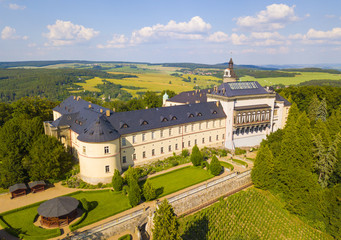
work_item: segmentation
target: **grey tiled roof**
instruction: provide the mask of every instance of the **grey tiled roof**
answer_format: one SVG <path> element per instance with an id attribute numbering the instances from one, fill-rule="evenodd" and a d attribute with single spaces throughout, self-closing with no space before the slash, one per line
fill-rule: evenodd
<path id="1" fill-rule="evenodd" d="M 284 102 L 284 106 L 291 106 L 292 104 L 286 99 L 280 95 L 276 92 L 276 101 L 283 101 Z"/>
<path id="2" fill-rule="evenodd" d="M 217 91 L 213 91 L 212 93 L 213 95 L 217 95 L 229 97 L 239 96 L 250 95 L 255 95 L 268 94 L 268 93 L 258 82 L 254 81 L 255 82 L 238 82 L 228 83 L 224 83 L 219 86 L 218 85 Z M 243 87 L 243 86 L 248 84 L 254 87 L 244 88 Z M 233 89 L 232 85 L 233 86 L 237 86 L 240 85 L 240 89 Z M 225 92 L 223 91 L 225 88 Z"/>
<path id="3" fill-rule="evenodd" d="M 207 96 L 205 95 L 209 92 L 212 92 L 212 89 L 202 89 L 204 90 L 192 91 L 182 92 L 175 96 L 167 100 L 167 101 L 171 102 L 182 103 L 196 103 L 196 101 L 205 102 L 207 101 Z"/>
<path id="4" fill-rule="evenodd" d="M 43 181 L 33 181 L 35 182 L 31 182 L 28 184 L 30 188 L 40 185 L 45 185 L 47 184 Z"/>
<path id="5" fill-rule="evenodd" d="M 20 189 L 20 190 L 22 189 L 26 190 L 27 188 L 27 186 L 23 183 L 20 183 L 13 185 L 9 187 L 9 190 L 11 193 Z"/>
<path id="6" fill-rule="evenodd" d="M 251 105 L 245 106 L 235 107 L 234 110 L 245 110 L 260 109 L 266 108 L 270 108 L 272 107 L 266 104 L 260 104 L 258 105 Z"/>
<path id="7" fill-rule="evenodd" d="M 211 119 L 217 119 L 226 117 L 221 105 L 217 106 L 215 102 L 206 102 L 194 104 L 166 107 L 147 109 L 125 112 L 111 112 L 111 116 L 106 116 L 104 112 L 100 112 L 101 107 L 97 105 L 93 109 L 88 107 L 89 103 L 83 100 L 77 100 L 71 97 L 64 102 L 60 104 L 59 108 L 53 109 L 65 114 L 51 124 L 56 127 L 69 126 L 75 132 L 79 134 L 78 139 L 85 142 L 104 142 L 113 140 L 119 138 L 120 135 L 144 131 L 165 127 Z"/>

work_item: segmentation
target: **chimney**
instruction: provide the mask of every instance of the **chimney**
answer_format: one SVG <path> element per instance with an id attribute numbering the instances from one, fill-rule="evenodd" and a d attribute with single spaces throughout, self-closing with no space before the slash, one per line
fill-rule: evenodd
<path id="1" fill-rule="evenodd" d="M 216 104 L 217 107 L 219 107 L 219 101 L 217 101 Z"/>
<path id="2" fill-rule="evenodd" d="M 148 109 L 148 106 L 146 106 L 145 109 Z"/>
<path id="3" fill-rule="evenodd" d="M 186 103 L 187 104 L 189 104 L 188 100 Z"/>
<path id="4" fill-rule="evenodd" d="M 78 102 L 80 98 L 81 100 L 81 96 L 77 96 L 77 100 Z"/>
<path id="5" fill-rule="evenodd" d="M 106 110 L 106 116 L 109 117 L 110 115 L 110 110 Z"/>
<path id="6" fill-rule="evenodd" d="M 91 108 L 91 104 L 90 105 L 89 103 L 88 108 Z"/>
<path id="7" fill-rule="evenodd" d="M 200 103 L 200 100 L 196 100 L 195 103 Z"/>
<path id="8" fill-rule="evenodd" d="M 115 112 L 115 108 L 113 108 L 113 112 Z"/>
<path id="9" fill-rule="evenodd" d="M 194 92 L 192 94 L 194 97 Z"/>
<path id="10" fill-rule="evenodd" d="M 103 113 L 103 109 L 100 109 L 100 113 Z"/>
<path id="11" fill-rule="evenodd" d="M 73 96 L 73 99 L 76 100 L 76 96 Z"/>
<path id="12" fill-rule="evenodd" d="M 195 93 L 198 93 L 198 90 L 196 90 Z"/>
<path id="13" fill-rule="evenodd" d="M 212 90 L 208 89 L 208 93 L 212 92 L 210 91 Z"/>
<path id="14" fill-rule="evenodd" d="M 200 97 L 202 97 L 202 93 L 200 93 Z"/>

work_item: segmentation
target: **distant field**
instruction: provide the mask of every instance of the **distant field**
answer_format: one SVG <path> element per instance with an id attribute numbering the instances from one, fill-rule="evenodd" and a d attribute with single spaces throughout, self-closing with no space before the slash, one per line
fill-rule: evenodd
<path id="1" fill-rule="evenodd" d="M 300 83 L 303 82 L 311 80 L 341 80 L 341 74 L 334 74 L 319 72 L 298 72 L 301 74 L 298 74 L 294 77 L 287 77 L 267 78 L 256 78 L 249 76 L 240 77 L 241 81 L 257 81 L 262 85 L 274 85 L 278 84 L 289 85 L 295 85 Z"/>
<path id="2" fill-rule="evenodd" d="M 96 77 L 88 80 L 86 80 L 86 83 L 79 83 L 75 84 L 78 85 L 84 88 L 84 90 L 87 90 L 93 92 L 100 92 L 100 90 L 94 86 L 98 86 L 97 85 L 102 83 L 102 78 Z M 78 91 L 74 91 L 72 92 L 76 92 Z"/>

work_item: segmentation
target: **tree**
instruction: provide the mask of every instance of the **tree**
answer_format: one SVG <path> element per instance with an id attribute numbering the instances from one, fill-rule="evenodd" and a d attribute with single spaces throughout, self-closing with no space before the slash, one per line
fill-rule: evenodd
<path id="1" fill-rule="evenodd" d="M 152 185 L 148 179 L 147 179 L 143 186 L 143 194 L 146 200 L 147 201 L 148 201 L 152 200 L 156 198 L 156 190 Z"/>
<path id="2" fill-rule="evenodd" d="M 114 174 L 112 180 L 112 184 L 115 191 L 121 191 L 123 186 L 123 179 L 119 171 L 117 170 L 119 169 L 115 169 Z"/>
<path id="3" fill-rule="evenodd" d="M 131 180 L 130 178 L 129 185 L 128 198 L 130 203 L 132 207 L 135 207 L 140 202 L 141 198 L 141 191 L 137 181 L 136 180 L 132 178 Z"/>
<path id="4" fill-rule="evenodd" d="M 192 151 L 190 159 L 194 166 L 200 166 L 202 161 L 203 161 L 203 157 L 198 147 L 197 146 L 196 144 L 192 149 Z"/>
<path id="5" fill-rule="evenodd" d="M 311 121 L 316 121 L 318 109 L 320 105 L 320 103 L 319 99 L 318 99 L 316 94 L 314 94 L 312 98 L 308 107 L 308 116 Z"/>
<path id="6" fill-rule="evenodd" d="M 146 107 L 147 106 L 149 108 L 154 108 L 162 106 L 162 99 L 154 92 L 148 91 L 144 94 L 143 99 Z"/>
<path id="7" fill-rule="evenodd" d="M 137 183 L 139 178 L 139 173 L 138 169 L 134 168 L 130 166 L 129 166 L 125 173 L 124 174 L 124 178 L 128 185 L 130 186 L 130 182 L 131 180 L 135 180 Z"/>
<path id="8" fill-rule="evenodd" d="M 260 149 L 255 160 L 253 169 L 252 170 L 251 174 L 254 185 L 259 188 L 268 189 L 273 185 L 274 163 L 274 159 L 272 153 L 267 144 L 262 144 Z"/>
<path id="9" fill-rule="evenodd" d="M 220 163 L 215 155 L 213 155 L 213 156 L 210 163 L 209 167 L 211 174 L 213 174 L 215 176 L 219 175 L 221 171 L 222 168 Z"/>
<path id="10" fill-rule="evenodd" d="M 56 138 L 45 135 L 41 135 L 33 145 L 29 153 L 30 154 L 23 159 L 23 164 L 28 173 L 30 178 L 32 181 L 54 179 L 58 179 L 71 169 L 73 160 L 72 155 L 66 152 L 64 146 Z"/>
<path id="11" fill-rule="evenodd" d="M 178 229 L 179 225 L 177 218 L 174 213 L 174 211 L 172 207 L 169 203 L 167 199 L 164 199 L 161 203 L 156 210 L 155 215 L 153 220 L 154 226 L 153 230 L 152 231 L 153 235 L 153 239 L 158 240 L 176 240 L 181 239 L 179 235 Z"/>
<path id="12" fill-rule="evenodd" d="M 327 105 L 325 97 L 324 99 L 321 100 L 323 101 L 321 101 L 316 113 L 316 120 L 320 119 L 324 122 L 326 121 L 328 113 L 327 110 Z"/>

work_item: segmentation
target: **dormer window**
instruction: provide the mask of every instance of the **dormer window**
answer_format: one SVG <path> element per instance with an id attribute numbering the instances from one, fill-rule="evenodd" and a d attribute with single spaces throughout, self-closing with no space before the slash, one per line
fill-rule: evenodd
<path id="1" fill-rule="evenodd" d="M 145 120 L 140 120 L 140 124 L 141 126 L 144 125 L 148 125 L 148 122 Z"/>
<path id="2" fill-rule="evenodd" d="M 195 116 L 191 113 L 188 113 L 188 118 L 191 118 Z"/>
<path id="3" fill-rule="evenodd" d="M 169 120 L 165 117 L 161 116 L 161 118 L 160 116 L 161 122 L 167 122 Z"/>
<path id="4" fill-rule="evenodd" d="M 199 112 L 198 111 L 197 116 L 202 116 L 202 114 L 203 113 Z"/>
<path id="5" fill-rule="evenodd" d="M 217 112 L 218 111 L 214 110 L 213 109 L 212 114 L 217 114 Z"/>
<path id="6" fill-rule="evenodd" d="M 129 125 L 124 122 L 121 121 L 120 124 L 120 129 L 125 128 L 129 128 Z"/>
<path id="7" fill-rule="evenodd" d="M 172 116 L 171 119 L 172 120 L 177 120 L 177 117 L 176 116 Z"/>

